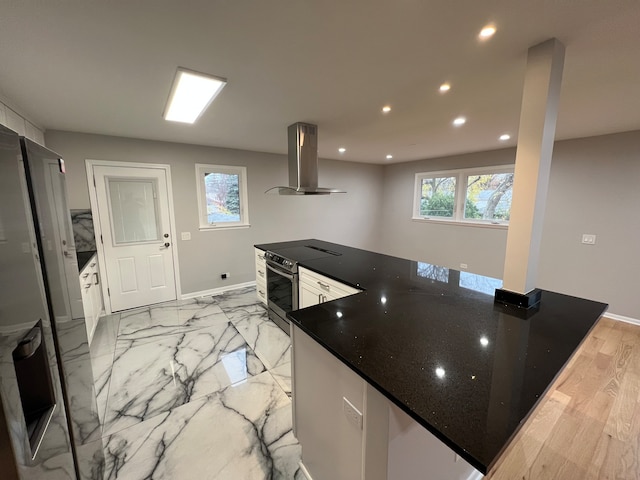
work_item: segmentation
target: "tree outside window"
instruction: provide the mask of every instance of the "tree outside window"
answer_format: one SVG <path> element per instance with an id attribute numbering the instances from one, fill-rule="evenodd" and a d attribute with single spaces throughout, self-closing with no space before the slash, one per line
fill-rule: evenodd
<path id="1" fill-rule="evenodd" d="M 507 224 L 510 218 L 512 191 L 514 176 L 512 166 L 492 167 L 416 174 L 416 194 L 417 198 L 414 211 L 414 218 L 421 219 L 449 220 L 458 222 L 475 223 Z"/>
<path id="2" fill-rule="evenodd" d="M 197 164 L 196 167 L 199 211 L 200 215 L 200 229 L 208 229 L 235 226 L 243 226 L 248 225 L 246 182 L 246 167 L 221 166 Z"/>

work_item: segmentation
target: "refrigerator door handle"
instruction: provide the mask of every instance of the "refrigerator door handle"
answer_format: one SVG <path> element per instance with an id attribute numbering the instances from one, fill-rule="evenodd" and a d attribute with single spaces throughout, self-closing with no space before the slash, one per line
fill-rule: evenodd
<path id="1" fill-rule="evenodd" d="M 37 329 L 34 328 L 29 332 L 27 336 L 20 341 L 17 347 L 14 352 L 14 360 L 24 360 L 34 355 L 35 352 L 37 351 L 41 344 L 42 338 L 42 334 L 41 329 L 37 328 Z"/>

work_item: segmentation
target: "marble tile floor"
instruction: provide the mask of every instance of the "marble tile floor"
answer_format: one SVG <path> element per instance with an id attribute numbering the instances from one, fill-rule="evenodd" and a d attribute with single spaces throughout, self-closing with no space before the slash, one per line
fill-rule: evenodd
<path id="1" fill-rule="evenodd" d="M 305 479 L 299 468 L 300 447 L 292 432 L 290 360 L 291 349 L 289 337 L 267 318 L 265 307 L 257 302 L 255 288 L 243 288 L 216 296 L 170 302 L 104 317 L 100 321 L 91 346 L 91 354 L 106 461 L 104 479 L 234 479 Z"/>

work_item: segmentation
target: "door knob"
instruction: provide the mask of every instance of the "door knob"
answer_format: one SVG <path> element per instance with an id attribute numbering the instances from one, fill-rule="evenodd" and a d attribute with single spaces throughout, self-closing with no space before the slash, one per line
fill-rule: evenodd
<path id="1" fill-rule="evenodd" d="M 164 247 L 168 248 L 170 245 L 169 241 L 168 243 L 167 241 L 165 244 L 164 242 Z"/>
<path id="2" fill-rule="evenodd" d="M 168 238 L 169 236 L 169 234 L 165 233 L 164 236 L 164 238 Z"/>

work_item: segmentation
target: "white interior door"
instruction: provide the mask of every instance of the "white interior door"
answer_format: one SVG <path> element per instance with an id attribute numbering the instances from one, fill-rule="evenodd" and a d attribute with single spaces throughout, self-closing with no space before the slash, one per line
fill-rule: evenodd
<path id="1" fill-rule="evenodd" d="M 169 205 L 166 171 L 161 168 L 110 166 L 94 165 L 93 170 L 95 182 L 99 221 L 105 258 L 104 272 L 106 276 L 112 312 L 176 299 L 176 288 Z"/>

